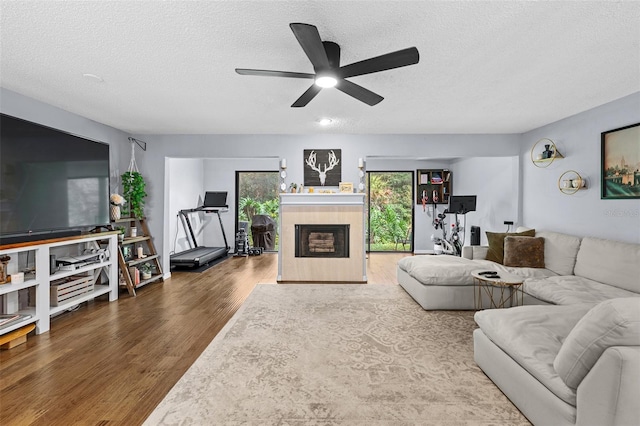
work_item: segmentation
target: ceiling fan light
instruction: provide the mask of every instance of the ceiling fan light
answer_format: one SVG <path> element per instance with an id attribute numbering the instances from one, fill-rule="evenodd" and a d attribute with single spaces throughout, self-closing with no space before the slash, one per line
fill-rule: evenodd
<path id="1" fill-rule="evenodd" d="M 337 82 L 336 78 L 330 75 L 321 75 L 317 76 L 315 80 L 315 84 L 323 88 L 330 88 L 336 86 Z"/>

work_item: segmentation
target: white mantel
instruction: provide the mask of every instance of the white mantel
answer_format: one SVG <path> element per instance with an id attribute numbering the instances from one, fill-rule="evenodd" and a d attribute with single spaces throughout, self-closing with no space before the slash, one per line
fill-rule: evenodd
<path id="1" fill-rule="evenodd" d="M 365 217 L 365 194 L 359 193 L 335 193 L 331 194 L 317 193 L 290 194 L 284 193 L 280 195 L 280 234 L 278 266 L 278 281 L 293 282 L 366 282 L 366 260 L 364 235 Z M 349 258 L 305 258 L 295 257 L 295 224 L 350 224 L 349 253 Z"/>
<path id="2" fill-rule="evenodd" d="M 364 206 L 365 198 L 365 193 L 282 193 L 280 196 L 280 206 L 285 205 L 360 205 Z"/>

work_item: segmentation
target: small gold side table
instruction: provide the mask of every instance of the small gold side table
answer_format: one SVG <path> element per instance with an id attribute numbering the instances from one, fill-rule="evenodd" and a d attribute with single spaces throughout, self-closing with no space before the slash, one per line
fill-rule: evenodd
<path id="1" fill-rule="evenodd" d="M 522 306 L 524 301 L 524 293 L 521 287 L 524 281 L 523 277 L 513 274 L 495 271 L 500 278 L 492 278 L 479 274 L 488 270 L 474 270 L 472 274 L 476 288 L 474 292 L 474 301 L 477 310 L 483 309 L 483 294 L 487 295 L 490 301 L 489 308 L 500 308 L 516 306 Z"/>

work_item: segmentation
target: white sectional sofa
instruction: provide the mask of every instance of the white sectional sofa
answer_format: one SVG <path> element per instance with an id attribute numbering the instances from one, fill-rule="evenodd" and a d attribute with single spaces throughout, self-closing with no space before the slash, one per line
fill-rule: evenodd
<path id="1" fill-rule="evenodd" d="M 485 373 L 534 425 L 551 425 L 640 426 L 640 297 L 629 297 L 608 300 L 595 305 L 591 304 L 540 306 L 528 306 L 480 311 L 474 315 L 479 328 L 474 331 L 474 359 Z"/>
<path id="2" fill-rule="evenodd" d="M 565 304 L 587 302 L 594 303 L 612 298 L 640 295 L 640 245 L 624 243 L 589 237 L 581 238 L 560 233 L 536 231 L 536 237 L 544 237 L 544 256 L 545 268 L 508 267 L 485 259 L 488 250 L 487 246 L 471 246 L 463 247 L 463 257 L 422 255 L 403 258 L 397 264 L 397 275 L 399 283 L 425 310 L 475 310 L 474 296 L 475 292 L 474 280 L 470 273 L 474 270 L 483 269 L 512 273 L 524 277 L 524 304 Z M 485 300 L 482 306 L 489 306 Z"/>
<path id="3" fill-rule="evenodd" d="M 484 259 L 488 247 L 464 247 L 463 258 L 448 256 L 418 256 L 402 259 L 398 265 L 398 278 L 401 285 L 424 309 L 474 309 L 474 286 L 471 270 L 492 269 L 523 275 L 524 306 L 480 311 L 474 315 L 479 328 L 474 331 L 474 356 L 477 364 L 534 425 L 593 425 L 640 426 L 640 245 L 617 242 L 589 237 L 581 238 L 553 232 L 537 232 L 536 237 L 544 237 L 544 268 L 523 268 L 507 267 Z"/>

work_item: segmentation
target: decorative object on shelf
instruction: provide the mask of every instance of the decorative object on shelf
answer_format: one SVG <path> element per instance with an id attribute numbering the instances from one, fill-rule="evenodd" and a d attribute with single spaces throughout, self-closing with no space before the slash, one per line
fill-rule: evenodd
<path id="1" fill-rule="evenodd" d="M 631 125 L 601 133 L 601 199 L 635 199 L 640 198 L 640 172 L 639 168 L 640 160 L 640 123 Z"/>
<path id="2" fill-rule="evenodd" d="M 151 270 L 151 266 L 149 263 L 145 263 L 140 266 L 141 277 L 143 281 L 151 278 L 152 275 Z"/>
<path id="3" fill-rule="evenodd" d="M 286 171 L 287 165 L 286 158 L 282 158 L 280 161 L 280 191 L 285 192 L 287 187 L 286 182 L 287 173 Z"/>
<path id="4" fill-rule="evenodd" d="M 110 219 L 113 221 L 121 219 L 121 205 L 123 205 L 125 201 L 124 197 L 116 193 L 110 194 Z"/>
<path id="5" fill-rule="evenodd" d="M 563 173 L 560 177 L 558 181 L 558 187 L 561 192 L 567 195 L 571 195 L 575 194 L 579 190 L 586 189 L 586 180 L 577 172 L 573 170 L 568 170 Z"/>
<path id="6" fill-rule="evenodd" d="M 341 149 L 336 149 L 332 150 L 304 150 L 304 180 L 303 184 L 307 186 L 338 186 L 341 179 Z M 320 163 L 317 162 L 320 158 Z"/>
<path id="7" fill-rule="evenodd" d="M 120 226 L 116 227 L 116 230 L 119 231 L 118 238 L 118 240 L 121 244 L 124 240 L 126 230 L 124 227 Z"/>
<path id="8" fill-rule="evenodd" d="M 11 256 L 3 255 L 5 256 L 0 256 L 0 284 L 3 284 L 8 282 L 8 272 L 7 270 L 9 261 L 11 260 Z"/>
<path id="9" fill-rule="evenodd" d="M 363 158 L 358 158 L 359 177 L 358 192 L 362 193 L 365 189 L 365 176 L 366 174 L 364 169 L 365 167 L 365 163 Z"/>
<path id="10" fill-rule="evenodd" d="M 135 159 L 135 147 L 136 143 L 142 147 L 141 142 L 133 138 L 128 138 L 131 142 L 131 158 L 129 167 L 127 172 L 123 173 L 121 177 L 123 188 L 123 194 L 128 204 L 129 210 L 129 216 L 137 218 L 141 218 L 144 216 L 143 211 L 145 200 L 144 200 L 147 195 L 145 191 L 146 184 L 138 169 Z M 145 144 L 143 149 L 147 149 Z"/>
<path id="11" fill-rule="evenodd" d="M 340 182 L 339 185 L 339 191 L 342 193 L 353 193 L 353 183 L 349 182 Z"/>
<path id="12" fill-rule="evenodd" d="M 137 237 L 137 227 L 131 227 L 130 230 L 130 237 L 134 238 Z"/>
<path id="13" fill-rule="evenodd" d="M 296 183 L 292 183 L 289 185 L 289 189 L 291 193 L 296 193 L 297 191 L 297 185 Z"/>
<path id="14" fill-rule="evenodd" d="M 542 138 L 534 144 L 530 152 L 530 157 L 532 162 L 536 167 L 545 168 L 549 166 L 555 159 L 564 158 L 564 156 L 559 152 L 555 143 L 550 139 L 546 138 Z M 542 148 L 544 145 L 544 151 Z"/>

